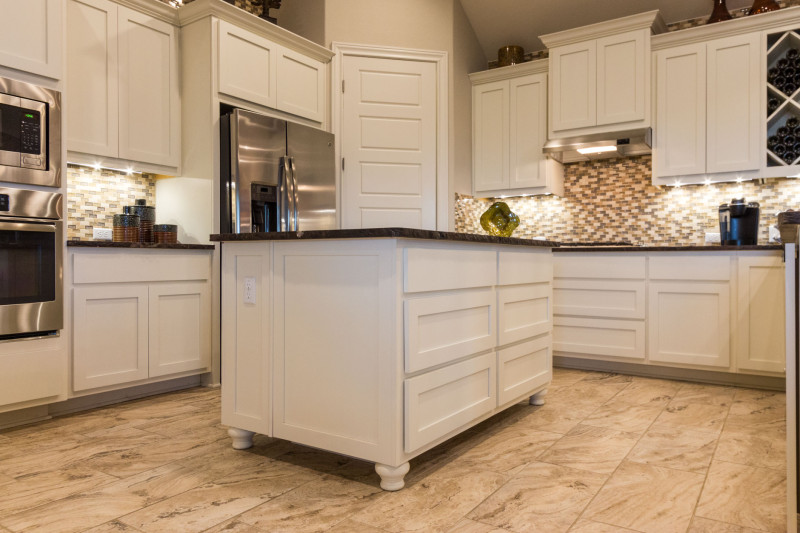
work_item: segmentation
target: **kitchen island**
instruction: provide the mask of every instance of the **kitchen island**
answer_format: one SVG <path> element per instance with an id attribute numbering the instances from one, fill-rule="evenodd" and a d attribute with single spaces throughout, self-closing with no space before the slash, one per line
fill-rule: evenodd
<path id="1" fill-rule="evenodd" d="M 401 490 L 412 458 L 527 397 L 534 405 L 541 404 L 552 375 L 552 246 L 550 242 L 394 228 L 377 229 L 214 235 L 211 240 L 222 242 L 221 328 L 222 352 L 222 422 L 229 426 L 235 449 L 251 447 L 254 432 L 374 462 L 384 490 Z"/>

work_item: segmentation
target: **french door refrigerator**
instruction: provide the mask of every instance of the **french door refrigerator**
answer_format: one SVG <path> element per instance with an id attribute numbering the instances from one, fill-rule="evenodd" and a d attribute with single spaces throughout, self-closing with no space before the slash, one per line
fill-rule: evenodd
<path id="1" fill-rule="evenodd" d="M 324 131 L 241 109 L 235 109 L 221 117 L 221 190 L 220 233 L 242 233 L 276 231 L 299 231 L 336 229 L 336 201 L 334 135 Z"/>

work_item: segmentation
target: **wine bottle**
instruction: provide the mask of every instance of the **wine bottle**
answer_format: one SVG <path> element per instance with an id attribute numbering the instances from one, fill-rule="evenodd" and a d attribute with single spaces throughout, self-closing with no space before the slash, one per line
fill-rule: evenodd
<path id="1" fill-rule="evenodd" d="M 787 149 L 785 145 L 778 143 L 780 144 L 777 144 L 773 147 L 772 151 L 776 156 L 781 157 L 786 153 Z"/>

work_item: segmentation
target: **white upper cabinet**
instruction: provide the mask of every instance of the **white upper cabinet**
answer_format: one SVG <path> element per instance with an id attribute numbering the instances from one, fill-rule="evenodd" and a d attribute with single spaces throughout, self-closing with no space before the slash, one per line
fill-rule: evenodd
<path id="1" fill-rule="evenodd" d="M 653 179 L 656 184 L 672 184 L 678 176 L 695 176 L 680 181 L 686 183 L 699 182 L 714 174 L 757 170 L 760 166 L 761 153 L 760 112 L 761 95 L 759 90 L 761 69 L 760 34 L 752 33 L 659 50 L 656 54 L 656 116 L 653 164 Z"/>
<path id="2" fill-rule="evenodd" d="M 180 159 L 180 110 L 178 62 L 178 31 L 173 25 L 107 0 L 67 0 L 67 146 L 72 161 L 92 163 L 97 156 L 130 162 L 157 165 L 156 171 L 163 167 L 178 167 Z"/>
<path id="3" fill-rule="evenodd" d="M 62 0 L 0 0 L 0 66 L 7 67 L 59 80 L 62 74 Z"/>
<path id="4" fill-rule="evenodd" d="M 650 98 L 650 35 L 665 30 L 665 24 L 656 10 L 641 14 L 543 36 L 540 37 L 550 51 L 550 118 L 548 134 L 551 139 L 609 131 L 618 131 L 649 126 L 650 118 L 648 109 Z"/>
<path id="5" fill-rule="evenodd" d="M 547 103 L 547 77 L 545 60 L 470 75 L 473 85 L 473 191 L 477 196 L 559 193 L 563 192 L 563 170 L 560 163 L 549 159 L 541 152 L 546 140 Z"/>
<path id="6" fill-rule="evenodd" d="M 327 65 L 323 62 L 282 46 L 264 37 L 221 20 L 218 32 L 219 76 L 219 92 L 227 95 L 322 123 L 326 117 L 326 100 L 325 96 Z"/>

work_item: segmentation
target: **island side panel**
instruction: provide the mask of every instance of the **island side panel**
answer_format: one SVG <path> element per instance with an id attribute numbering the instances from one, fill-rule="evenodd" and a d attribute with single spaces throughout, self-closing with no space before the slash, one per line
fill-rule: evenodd
<path id="1" fill-rule="evenodd" d="M 222 244 L 221 289 L 221 317 L 222 423 L 231 427 L 272 436 L 271 401 L 271 254 L 272 242 L 226 242 Z"/>
<path id="2" fill-rule="evenodd" d="M 401 398 L 396 369 L 396 296 L 395 267 L 396 239 L 359 239 L 280 242 L 274 243 L 274 370 L 274 436 L 339 453 L 385 464 L 392 463 L 394 444 L 398 438 L 394 419 L 397 415 Z"/>

